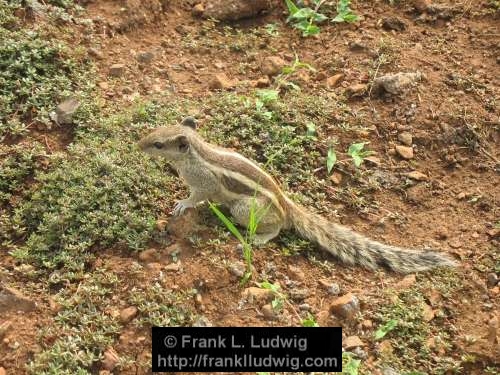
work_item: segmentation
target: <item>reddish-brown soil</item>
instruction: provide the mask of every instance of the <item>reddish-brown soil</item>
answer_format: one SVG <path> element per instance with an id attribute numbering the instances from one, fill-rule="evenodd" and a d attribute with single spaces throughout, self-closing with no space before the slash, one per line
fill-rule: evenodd
<path id="1" fill-rule="evenodd" d="M 203 31 L 208 22 L 192 16 L 190 2 L 174 0 L 167 5 L 148 1 L 136 4 L 137 12 L 120 13 L 121 0 L 92 1 L 86 7 L 89 19 L 99 20 L 91 30 L 75 25 L 75 44 L 100 49 L 102 56 L 95 58 L 103 97 L 110 103 L 131 101 L 135 96 L 148 97 L 159 91 L 170 90 L 172 98 L 201 98 L 213 95 L 207 83 L 218 72 L 237 82 L 235 91 L 250 92 L 254 81 L 263 77 L 259 67 L 262 59 L 269 56 L 280 56 L 290 63 L 295 55 L 317 69 L 317 73 L 307 73 L 302 80 L 302 90 L 309 93 L 330 90 L 341 93 L 352 84 L 370 82 L 370 73 L 377 67 L 371 51 L 384 49 L 391 62 L 379 66 L 377 74 L 421 71 L 427 78 L 414 90 L 402 97 L 386 99 L 364 97 L 351 99 L 347 104 L 359 113 L 367 129 L 364 137 L 382 161 L 381 169 L 399 173 L 417 170 L 428 176 L 428 181 L 418 182 L 406 190 L 378 190 L 370 193 L 379 206 L 376 213 L 362 216 L 348 209 L 342 210 L 342 223 L 377 240 L 407 247 L 434 246 L 454 256 L 460 262 L 459 277 L 465 285 L 440 308 L 452 311 L 452 316 L 443 323 L 456 326 L 456 334 L 449 355 L 456 357 L 465 352 L 475 354 L 477 362 L 460 373 L 483 374 L 485 368 L 499 363 L 498 341 L 491 341 L 491 327 L 487 324 L 499 311 L 499 287 L 486 284 L 487 274 L 498 272 L 499 253 L 498 224 L 500 218 L 499 135 L 500 68 L 499 15 L 480 13 L 487 8 L 487 1 L 443 2 L 454 10 L 452 18 L 415 22 L 418 14 L 408 2 L 392 7 L 385 1 L 354 1 L 353 9 L 365 19 L 354 25 L 325 25 L 317 37 L 303 38 L 285 23 L 286 15 L 282 6 L 235 27 L 242 32 L 224 31 L 223 24 Z M 203 303 L 191 305 L 217 326 L 300 325 L 292 308 L 275 322 L 263 319 L 258 306 L 241 308 L 242 291 L 238 278 L 229 272 L 227 265 L 242 260 L 235 242 L 221 248 L 194 249 L 182 241 L 182 233 L 173 239 L 182 242 L 180 256 L 182 268 L 162 280 L 167 288 L 200 288 Z M 305 301 L 315 315 L 326 310 L 333 299 L 318 280 L 325 279 L 340 284 L 341 294 L 352 292 L 360 298 L 363 317 L 370 319 L 384 300 L 383 290 L 397 287 L 403 276 L 341 265 L 328 256 L 318 255 L 318 259 L 330 261 L 330 267 L 321 267 L 301 255 L 283 256 L 276 245 L 255 253 L 255 269 L 283 280 L 291 279 L 311 292 Z M 22 367 L 38 349 L 38 334 L 42 327 L 50 325 L 55 313 L 43 291 L 36 297 L 29 293 L 39 305 L 37 312 L 24 314 L 10 313 L 5 317 L 13 327 L 0 345 L 0 361 L 9 375 L 23 373 Z M 159 269 L 154 267 L 139 279 L 129 271 L 136 258 L 126 251 L 110 250 L 100 252 L 100 262 L 121 276 L 124 290 L 129 282 L 147 285 L 159 279 Z M 149 332 L 129 326 L 125 328 L 114 348 L 118 352 L 147 362 L 150 345 Z M 362 327 L 358 321 L 347 321 L 326 316 L 319 325 L 342 325 L 345 335 L 358 335 L 367 343 L 365 368 L 377 374 L 376 344 L 371 341 L 373 332 Z M 412 132 L 415 155 L 413 160 L 406 162 L 393 153 L 398 133 L 404 130 Z M 399 17 L 408 26 L 402 31 L 384 31 L 380 21 L 386 17 Z M 270 36 L 263 32 L 256 37 L 245 36 L 254 26 L 277 23 L 279 36 Z M 108 76 L 110 65 L 124 63 L 126 71 L 122 78 L 112 79 Z M 327 88 L 326 78 L 340 72 L 346 76 L 336 88 Z M 154 53 L 152 63 L 139 64 L 135 55 L 145 51 Z M 142 374 L 145 369 L 130 365 L 119 374 Z M 290 264 L 305 272 L 301 281 L 289 271 Z M 184 230 L 196 221 L 189 214 L 179 226 Z M 355 51 L 348 45 L 355 41 L 367 46 L 365 50 Z M 22 289 L 22 274 L 7 275 Z M 341 147 L 345 149 L 354 139 L 346 139 L 339 133 Z M 475 343 L 467 343 L 466 336 L 476 337 Z M 159 253 L 167 251 L 164 247 L 154 244 Z M 3 255 L 2 263 L 13 262 Z M 12 351 L 12 345 L 19 345 L 20 350 Z M 116 308 L 127 307 L 125 301 Z"/>

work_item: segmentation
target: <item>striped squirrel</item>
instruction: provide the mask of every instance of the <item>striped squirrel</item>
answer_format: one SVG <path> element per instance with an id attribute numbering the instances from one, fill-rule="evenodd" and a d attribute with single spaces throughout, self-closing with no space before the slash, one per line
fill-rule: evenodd
<path id="1" fill-rule="evenodd" d="M 180 215 L 187 209 L 207 200 L 221 204 L 227 208 L 237 223 L 246 227 L 248 223 L 251 208 L 266 210 L 258 225 L 255 244 L 263 244 L 277 236 L 282 229 L 294 228 L 301 236 L 314 242 L 348 265 L 358 264 L 369 269 L 381 267 L 400 273 L 409 273 L 441 266 L 455 266 L 454 262 L 441 254 L 434 252 L 417 252 L 373 241 L 343 226 L 333 223 L 295 203 L 286 196 L 271 176 L 264 171 L 255 163 L 235 152 L 208 143 L 196 132 L 196 121 L 189 116 L 178 125 L 158 128 L 140 140 L 138 145 L 141 150 L 152 156 L 165 158 L 178 172 L 190 189 L 190 197 L 177 202 L 173 211 L 173 215 Z"/>

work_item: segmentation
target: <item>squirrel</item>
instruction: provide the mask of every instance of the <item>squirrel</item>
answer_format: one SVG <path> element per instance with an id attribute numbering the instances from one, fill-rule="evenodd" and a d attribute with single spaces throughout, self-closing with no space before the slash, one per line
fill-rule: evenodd
<path id="1" fill-rule="evenodd" d="M 338 224 L 333 223 L 295 203 L 285 195 L 273 178 L 255 163 L 236 152 L 206 142 L 196 131 L 196 120 L 188 116 L 180 124 L 157 128 L 139 141 L 138 145 L 140 149 L 151 156 L 165 158 L 190 188 L 189 198 L 177 202 L 173 211 L 173 215 L 180 215 L 188 208 L 195 207 L 204 201 L 210 201 L 227 207 L 237 224 L 247 227 L 252 209 L 262 213 L 254 240 L 255 244 L 264 244 L 278 235 L 281 230 L 294 228 L 300 236 L 312 241 L 344 263 L 350 265 L 359 265 L 372 270 L 381 268 L 400 273 L 410 273 L 442 266 L 456 266 L 455 262 L 443 255 L 432 251 L 420 252 L 379 243 Z"/>

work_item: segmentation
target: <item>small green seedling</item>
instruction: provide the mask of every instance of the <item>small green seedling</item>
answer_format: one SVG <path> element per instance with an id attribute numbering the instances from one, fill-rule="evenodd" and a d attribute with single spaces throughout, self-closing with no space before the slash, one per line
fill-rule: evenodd
<path id="1" fill-rule="evenodd" d="M 337 156 L 335 150 L 334 151 L 333 147 L 330 147 L 328 151 L 327 158 L 327 171 L 329 175 L 337 161 Z"/>
<path id="2" fill-rule="evenodd" d="M 396 319 L 391 319 L 384 324 L 380 326 L 374 334 L 374 336 L 375 340 L 379 340 L 386 336 L 386 335 L 396 327 L 398 323 Z"/>
<path id="3" fill-rule="evenodd" d="M 314 316 L 312 314 L 308 313 L 308 317 L 307 318 L 302 320 L 302 326 L 305 327 L 319 327 L 319 325 L 316 321 Z"/>
<path id="4" fill-rule="evenodd" d="M 350 8 L 350 0 L 339 0 L 337 4 L 337 16 L 331 20 L 334 22 L 340 23 L 343 22 L 350 23 L 355 22 L 359 20 L 359 17 L 355 14 L 354 14 Z"/>
<path id="5" fill-rule="evenodd" d="M 354 358 L 352 354 L 344 352 L 343 354 L 342 352 L 342 374 L 349 375 L 358 375 L 361 362 L 360 360 Z"/>
<path id="6" fill-rule="evenodd" d="M 328 17 L 321 13 L 318 13 L 318 9 L 325 0 L 313 0 L 313 2 L 316 6 L 316 8 L 312 9 L 308 7 L 299 8 L 292 0 L 285 0 L 289 13 L 287 21 L 292 23 L 294 27 L 302 31 L 302 36 L 306 37 L 309 36 L 317 35 L 320 31 L 318 24 L 328 19 Z"/>
<path id="7" fill-rule="evenodd" d="M 308 70 L 312 72 L 316 72 L 315 68 L 309 64 L 300 61 L 296 54 L 294 62 L 293 61 L 292 65 L 286 66 L 282 68 L 282 72 L 280 74 L 276 79 L 278 91 L 282 87 L 288 87 L 298 91 L 301 90 L 299 86 L 289 80 L 292 75 L 296 72 L 302 69 Z"/>
<path id="8" fill-rule="evenodd" d="M 283 310 L 283 307 L 286 299 L 286 295 L 281 292 L 281 287 L 278 282 L 277 282 L 273 284 L 268 281 L 264 281 L 260 283 L 259 282 L 258 286 L 263 289 L 269 290 L 273 293 L 274 297 L 273 302 L 272 300 L 271 305 L 274 311 L 279 312 Z"/>
<path id="9" fill-rule="evenodd" d="M 315 137 L 317 133 L 316 130 L 316 126 L 312 121 L 311 123 L 310 121 L 306 123 L 307 133 L 306 131 L 307 136 L 311 137 Z"/>
<path id="10" fill-rule="evenodd" d="M 364 150 L 364 148 L 367 143 L 365 142 L 360 142 L 362 143 L 357 143 L 351 144 L 349 148 L 347 153 L 351 156 L 356 167 L 359 167 L 363 162 L 365 158 L 373 153 L 372 151 Z"/>
<path id="11" fill-rule="evenodd" d="M 209 207 L 226 227 L 238 240 L 242 246 L 243 254 L 246 266 L 246 271 L 241 281 L 242 285 L 246 284 L 250 278 L 252 274 L 253 253 L 252 244 L 256 236 L 258 226 L 261 220 L 266 214 L 270 206 L 262 207 L 257 207 L 256 192 L 251 204 L 248 223 L 245 236 L 243 236 L 234 223 L 218 208 L 216 204 L 209 202 Z"/>

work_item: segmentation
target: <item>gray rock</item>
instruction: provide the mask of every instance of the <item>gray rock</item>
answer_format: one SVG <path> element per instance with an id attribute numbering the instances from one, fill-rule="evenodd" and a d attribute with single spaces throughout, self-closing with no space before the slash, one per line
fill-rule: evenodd
<path id="1" fill-rule="evenodd" d="M 72 122 L 73 116 L 76 111 L 79 107 L 80 103 L 77 99 L 69 98 L 61 103 L 56 107 L 55 112 L 50 112 L 50 117 L 52 121 L 59 125 L 71 124 Z"/>
<path id="2" fill-rule="evenodd" d="M 136 58 L 139 63 L 144 64 L 150 64 L 153 60 L 154 58 L 154 54 L 151 52 L 147 51 L 145 52 L 141 52 L 137 54 Z"/>

